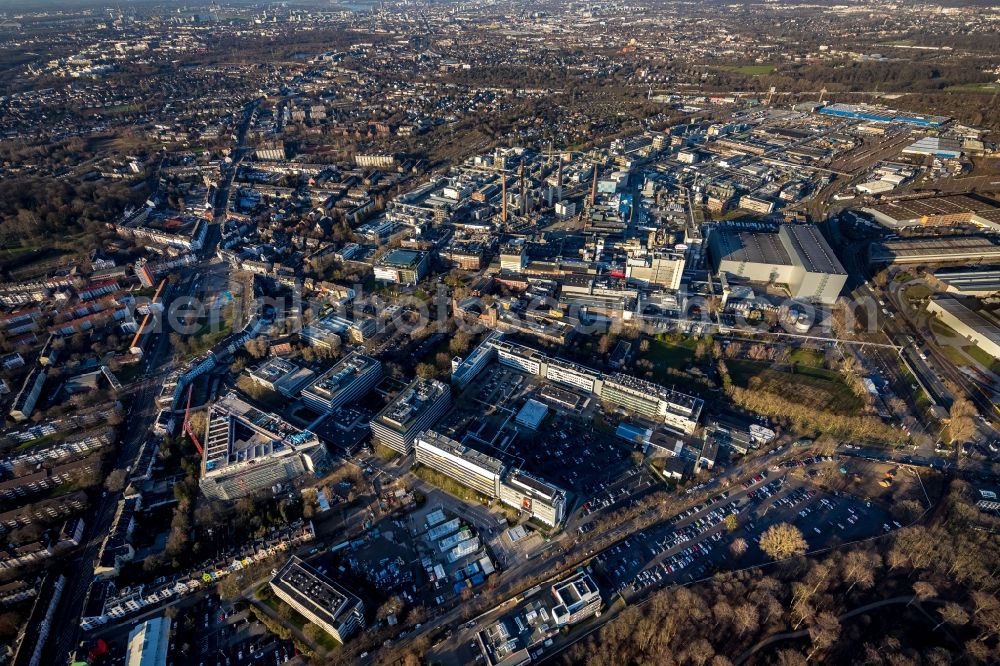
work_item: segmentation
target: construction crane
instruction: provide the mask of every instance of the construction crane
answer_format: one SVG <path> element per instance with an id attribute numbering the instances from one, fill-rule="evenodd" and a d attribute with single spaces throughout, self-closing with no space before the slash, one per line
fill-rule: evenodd
<path id="1" fill-rule="evenodd" d="M 191 439 L 199 455 L 203 455 L 204 451 L 202 444 L 190 424 L 190 410 L 193 388 L 193 384 L 190 384 L 182 429 Z"/>

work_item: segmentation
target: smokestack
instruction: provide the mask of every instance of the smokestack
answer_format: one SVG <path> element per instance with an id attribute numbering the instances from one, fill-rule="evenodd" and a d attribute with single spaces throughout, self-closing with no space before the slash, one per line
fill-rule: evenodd
<path id="1" fill-rule="evenodd" d="M 520 211 L 522 216 L 527 215 L 527 196 L 526 183 L 524 175 L 524 162 L 522 158 L 520 163 L 518 175 L 520 180 Z"/>
<path id="2" fill-rule="evenodd" d="M 558 159 L 557 178 L 557 187 L 562 188 L 563 184 L 563 166 L 562 155 L 560 154 Z"/>
<path id="3" fill-rule="evenodd" d="M 589 205 L 592 207 L 596 204 L 598 169 L 596 162 L 593 166 L 593 173 L 592 182 Z"/>
<path id="4" fill-rule="evenodd" d="M 501 171 L 502 185 L 502 211 L 501 216 L 503 225 L 507 222 L 507 194 L 506 177 L 506 173 Z"/>

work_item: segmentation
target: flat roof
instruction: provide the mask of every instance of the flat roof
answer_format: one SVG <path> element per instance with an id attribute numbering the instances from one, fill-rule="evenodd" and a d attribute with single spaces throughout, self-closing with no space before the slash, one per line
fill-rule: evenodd
<path id="1" fill-rule="evenodd" d="M 294 555 L 271 580 L 271 584 L 295 599 L 309 610 L 332 626 L 338 626 L 340 622 L 339 618 L 360 604 L 360 599 L 337 583 Z"/>
<path id="2" fill-rule="evenodd" d="M 312 432 L 298 428 L 290 424 L 277 415 L 260 410 L 231 392 L 212 406 L 209 411 L 206 427 L 203 461 L 206 476 L 221 472 L 227 468 L 251 462 L 257 462 L 271 457 L 286 455 L 318 444 L 318 440 Z"/>
<path id="3" fill-rule="evenodd" d="M 325 401 L 332 401 L 335 396 L 349 388 L 362 374 L 380 366 L 380 362 L 375 359 L 357 352 L 354 352 L 346 356 L 307 387 L 304 392 L 311 394 Z"/>
<path id="4" fill-rule="evenodd" d="M 805 269 L 814 273 L 824 273 L 840 275 L 846 275 L 846 271 L 817 227 L 813 225 L 787 224 L 781 226 L 778 233 L 785 241 L 786 246 L 793 251 Z"/>
<path id="5" fill-rule="evenodd" d="M 427 430 L 419 435 L 418 441 L 422 440 L 428 444 L 442 451 L 472 463 L 490 472 L 499 474 L 503 470 L 504 464 L 499 460 L 432 430 Z"/>
<path id="6" fill-rule="evenodd" d="M 865 210 L 901 222 L 918 222 L 921 218 L 970 213 L 983 213 L 1000 209 L 1000 203 L 984 197 L 957 194 L 951 195 L 886 202 L 866 208 Z"/>
<path id="7" fill-rule="evenodd" d="M 791 265 L 791 258 L 776 233 L 744 231 L 732 229 L 720 229 L 715 232 L 720 253 L 719 259 L 725 261 L 757 263 L 775 265 Z"/>
<path id="8" fill-rule="evenodd" d="M 405 432 L 413 421 L 450 390 L 448 385 L 433 379 L 416 378 L 387 405 L 376 416 L 373 420 L 400 432 Z"/>

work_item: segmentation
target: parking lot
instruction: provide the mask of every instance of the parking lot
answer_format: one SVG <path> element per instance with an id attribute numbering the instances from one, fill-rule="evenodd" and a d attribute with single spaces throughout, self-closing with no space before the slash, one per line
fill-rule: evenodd
<path id="1" fill-rule="evenodd" d="M 821 465 L 836 462 L 831 458 L 816 457 L 773 468 L 676 515 L 658 525 L 632 536 L 595 558 L 608 586 L 628 598 L 670 585 L 699 579 L 723 567 L 748 566 L 769 561 L 758 545 L 764 531 L 773 524 L 786 521 L 799 528 L 812 550 L 835 543 L 871 537 L 899 527 L 882 508 L 869 501 L 839 492 L 832 494 L 821 492 L 809 480 L 790 473 L 795 467 Z M 729 547 L 736 538 L 746 539 L 748 550 L 735 563 Z"/>

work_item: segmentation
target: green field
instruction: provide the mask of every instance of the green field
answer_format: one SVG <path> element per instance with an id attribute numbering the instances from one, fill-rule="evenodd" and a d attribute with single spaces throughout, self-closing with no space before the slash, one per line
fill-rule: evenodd
<path id="1" fill-rule="evenodd" d="M 995 373 L 1000 375 L 1000 359 L 995 359 L 986 352 L 975 346 L 972 345 L 963 347 L 963 351 L 980 364 Z"/>
<path id="2" fill-rule="evenodd" d="M 722 69 L 747 76 L 757 76 L 766 75 L 772 73 L 777 68 L 773 65 L 765 64 L 755 64 L 751 65 L 731 65 L 722 67 Z"/>
<path id="3" fill-rule="evenodd" d="M 668 342 L 663 340 L 649 339 L 650 346 L 648 351 L 641 355 L 642 359 L 650 361 L 653 365 L 653 372 L 654 380 L 663 383 L 667 376 L 667 369 L 682 369 L 692 363 L 695 358 L 694 350 L 697 344 L 695 339 L 685 339 L 678 343 Z"/>

